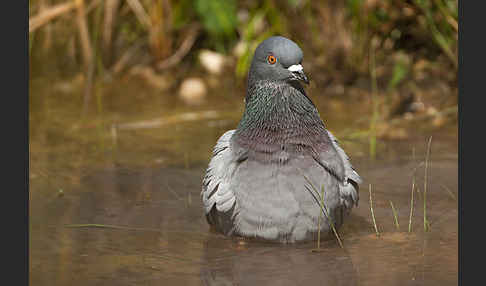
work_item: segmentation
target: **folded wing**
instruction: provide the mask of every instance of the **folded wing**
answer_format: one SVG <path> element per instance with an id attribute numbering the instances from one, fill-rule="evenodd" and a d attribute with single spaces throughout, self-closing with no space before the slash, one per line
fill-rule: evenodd
<path id="1" fill-rule="evenodd" d="M 359 175 L 351 164 L 349 158 L 344 151 L 339 145 L 337 140 L 332 133 L 328 131 L 328 134 L 331 140 L 333 145 L 337 152 L 337 154 L 342 161 L 344 169 L 344 176 L 342 179 L 340 186 L 340 190 L 341 202 L 348 208 L 358 205 L 359 197 L 359 185 L 363 181 Z"/>
<path id="2" fill-rule="evenodd" d="M 206 172 L 203 182 L 201 195 L 204 207 L 204 210 L 210 224 L 216 224 L 210 214 L 214 210 L 224 213 L 229 211 L 236 205 L 236 199 L 234 194 L 230 187 L 230 183 L 231 169 L 234 164 L 232 158 L 230 146 L 230 140 L 235 130 L 228 131 L 219 138 L 215 147 L 214 146 L 213 154 Z"/>

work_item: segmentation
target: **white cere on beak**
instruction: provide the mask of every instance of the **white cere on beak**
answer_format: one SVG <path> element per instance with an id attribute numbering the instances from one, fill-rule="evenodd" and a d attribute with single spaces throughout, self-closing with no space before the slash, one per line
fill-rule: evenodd
<path id="1" fill-rule="evenodd" d="M 302 65 L 298 64 L 297 65 L 293 65 L 288 68 L 289 71 L 294 72 L 298 72 L 303 70 L 303 69 Z"/>

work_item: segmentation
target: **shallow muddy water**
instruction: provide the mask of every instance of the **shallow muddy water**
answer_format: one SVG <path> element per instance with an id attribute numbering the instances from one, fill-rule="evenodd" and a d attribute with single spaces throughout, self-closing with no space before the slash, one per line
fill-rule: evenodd
<path id="1" fill-rule="evenodd" d="M 211 94 L 206 102 L 196 107 L 186 106 L 173 95 L 148 91 L 141 85 L 123 82 L 96 89 L 89 113 L 81 118 L 82 91 L 67 91 L 54 83 L 35 81 L 31 84 L 29 136 L 30 156 L 30 233 L 30 285 L 458 285 L 458 188 L 457 125 L 438 129 L 415 128 L 410 130 L 408 138 L 398 141 L 379 141 L 376 160 L 369 160 L 367 139 L 352 139 L 347 135 L 366 127 L 369 113 L 362 102 L 313 95 L 318 93 L 314 90 L 309 92 L 327 126 L 338 138 L 364 180 L 360 190 L 360 202 L 339 232 L 344 248 L 332 237 L 321 242 L 321 252 L 313 252 L 316 242 L 285 245 L 228 238 L 210 231 L 203 214 L 200 198 L 201 182 L 215 141 L 227 130 L 235 127 L 243 110 L 243 91 L 231 92 L 232 87 L 222 88 L 220 94 Z M 424 233 L 424 164 L 427 139 L 433 134 L 426 199 L 426 208 L 430 231 Z M 412 229 L 408 232 L 413 171 L 416 167 L 416 175 Z M 379 237 L 375 232 L 370 211 L 369 184 L 372 184 L 373 206 Z M 396 210 L 399 226 L 396 226 L 390 200 Z"/>

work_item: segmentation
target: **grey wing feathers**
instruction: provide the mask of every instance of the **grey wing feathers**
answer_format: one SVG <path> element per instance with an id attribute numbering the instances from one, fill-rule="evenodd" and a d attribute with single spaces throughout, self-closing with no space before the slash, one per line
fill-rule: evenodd
<path id="1" fill-rule="evenodd" d="M 204 178 L 201 195 L 204 206 L 204 209 L 206 216 L 214 206 L 218 211 L 223 212 L 229 211 L 233 207 L 236 202 L 235 196 L 230 187 L 229 179 L 232 172 L 230 170 L 232 165 L 232 155 L 230 147 L 230 140 L 235 130 L 228 131 L 219 138 L 216 145 L 213 150 L 213 154 Z"/>
<path id="2" fill-rule="evenodd" d="M 329 136 L 332 142 L 334 147 L 341 158 L 344 165 L 344 175 L 345 173 L 344 181 L 342 185 L 340 185 L 340 193 L 342 202 L 349 208 L 355 205 L 357 206 L 359 199 L 359 184 L 361 184 L 362 180 L 361 178 L 349 161 L 349 158 L 344 151 L 339 145 L 337 140 L 332 133 L 328 131 Z"/>

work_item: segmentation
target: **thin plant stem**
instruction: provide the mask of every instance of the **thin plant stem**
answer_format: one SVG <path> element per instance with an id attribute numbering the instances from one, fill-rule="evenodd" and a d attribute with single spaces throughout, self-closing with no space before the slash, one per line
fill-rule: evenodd
<path id="1" fill-rule="evenodd" d="M 457 201 L 456 197 L 453 193 L 446 185 L 442 184 L 441 183 L 441 187 L 445 190 L 447 191 L 451 198 L 455 201 Z"/>
<path id="2" fill-rule="evenodd" d="M 370 206 L 371 214 L 375 230 L 377 236 L 381 235 L 380 234 L 378 230 L 376 222 L 373 208 L 372 195 L 372 187 L 370 183 L 369 186 L 370 202 Z"/>
<path id="3" fill-rule="evenodd" d="M 201 233 L 197 232 L 181 230 L 165 230 L 154 228 L 150 228 L 130 227 L 113 225 L 101 224 L 91 223 L 87 223 L 89 224 L 68 224 L 64 225 L 64 227 L 69 228 L 79 229 L 80 228 L 90 228 L 113 229 L 118 230 L 141 231 L 147 231 L 152 232 L 167 233 L 171 233 L 192 234 L 201 235 L 205 236 L 205 233 Z"/>
<path id="4" fill-rule="evenodd" d="M 412 222 L 413 212 L 414 198 L 415 180 L 415 174 L 413 174 L 412 183 L 411 196 L 410 209 L 409 224 L 408 228 L 408 232 L 411 232 L 412 228 Z"/>
<path id="5" fill-rule="evenodd" d="M 146 228 L 142 228 L 128 227 L 112 225 L 100 224 L 68 224 L 64 227 L 71 228 L 105 228 L 114 229 L 129 230 L 148 231 L 160 232 L 162 231 L 158 229 Z"/>
<path id="6" fill-rule="evenodd" d="M 322 197 L 311 181 L 303 174 L 302 174 L 307 181 L 310 185 L 314 191 L 314 193 L 318 195 L 319 197 L 319 201 L 323 204 L 319 206 L 322 210 L 322 211 L 328 220 L 328 221 L 333 232 L 341 248 L 344 248 L 341 240 L 333 222 L 331 217 L 330 217 L 328 211 L 327 213 L 324 203 L 323 195 Z M 324 187 L 322 185 L 322 187 L 324 191 Z"/>
<path id="7" fill-rule="evenodd" d="M 424 231 L 428 231 L 429 227 L 429 225 L 426 214 L 426 200 L 427 186 L 428 174 L 428 170 L 430 151 L 431 146 L 432 136 L 431 136 L 428 141 L 427 151 L 426 156 L 425 166 L 424 185 L 423 199 L 424 203 Z"/>
<path id="8" fill-rule="evenodd" d="M 390 203 L 394 217 L 395 224 L 397 228 L 398 231 L 399 229 L 399 225 L 397 212 L 391 200 Z"/>

